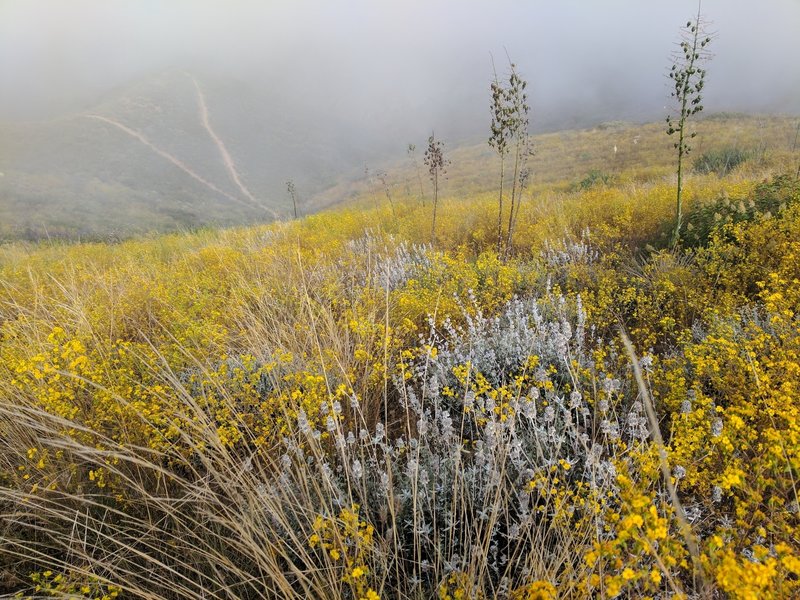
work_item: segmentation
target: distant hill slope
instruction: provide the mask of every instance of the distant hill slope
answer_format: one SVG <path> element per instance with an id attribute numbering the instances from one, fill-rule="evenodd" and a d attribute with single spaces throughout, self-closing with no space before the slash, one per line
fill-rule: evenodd
<path id="1" fill-rule="evenodd" d="M 208 225 L 228 225 L 271 220 L 290 211 L 285 182 L 293 178 L 304 198 L 328 186 L 354 163 L 339 132 L 347 130 L 342 124 L 316 122 L 296 107 L 291 110 L 278 97 L 237 82 L 202 77 L 171 70 L 116 91 L 82 112 L 48 121 L 0 125 L 0 239 L 11 238 L 124 236 L 153 230 L 160 231 Z"/>
<path id="2" fill-rule="evenodd" d="M 530 175 L 528 189 L 533 192 L 543 189 L 579 187 L 597 181 L 609 182 L 624 174 L 640 181 L 674 172 L 676 157 L 672 145 L 675 140 L 666 135 L 663 122 L 641 124 L 613 121 L 582 129 L 574 129 L 538 134 L 531 137 L 533 154 L 528 160 Z M 787 165 L 800 163 L 800 119 L 795 116 L 762 116 L 737 113 L 713 113 L 690 124 L 699 135 L 691 141 L 692 149 L 685 164 L 690 173 L 694 161 L 706 153 L 738 149 L 747 157 L 745 168 L 760 169 L 767 165 Z M 313 200 L 318 206 L 347 202 L 374 204 L 375 199 L 386 199 L 386 188 L 393 199 L 431 197 L 431 185 L 423 160 L 424 144 L 419 143 L 414 152 L 402 159 L 373 165 L 371 173 L 354 181 L 344 181 L 315 195 Z M 459 197 L 498 190 L 499 158 L 485 141 L 451 147 L 445 139 L 445 155 L 451 161 L 445 178 L 440 183 L 440 196 Z"/>
<path id="3" fill-rule="evenodd" d="M 430 194 L 430 184 L 422 160 L 425 140 L 387 140 L 366 131 L 366 124 L 338 121 L 319 106 L 301 106 L 281 89 L 259 90 L 237 80 L 170 70 L 120 88 L 81 111 L 50 121 L 0 125 L 0 239 L 83 238 L 127 237 L 138 234 L 208 226 L 226 226 L 269 221 L 291 214 L 286 181 L 295 181 L 303 214 L 343 202 L 381 199 L 422 197 Z M 675 157 L 662 123 L 638 125 L 613 121 L 588 129 L 541 134 L 533 137 L 534 156 L 530 160 L 531 188 L 577 184 L 588 176 L 612 177 L 635 168 L 638 177 L 668 173 Z M 710 149 L 732 147 L 747 151 L 752 160 L 776 152 L 790 153 L 798 118 L 719 115 L 696 122 L 699 133 L 690 160 Z M 453 161 L 441 186 L 443 195 L 455 197 L 497 189 L 498 159 L 483 140 L 457 145 L 445 139 L 447 156 Z M 417 142 L 414 156 L 403 155 L 408 142 Z"/>

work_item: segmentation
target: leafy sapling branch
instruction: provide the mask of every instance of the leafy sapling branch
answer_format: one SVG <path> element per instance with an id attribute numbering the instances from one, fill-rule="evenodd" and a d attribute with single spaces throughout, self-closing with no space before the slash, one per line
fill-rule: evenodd
<path id="1" fill-rule="evenodd" d="M 526 166 L 527 157 L 531 154 L 528 129 L 530 108 L 528 104 L 526 91 L 527 83 L 519 74 L 514 63 L 510 63 L 510 72 L 507 82 L 500 82 L 495 71 L 494 79 L 490 86 L 491 96 L 491 118 L 489 146 L 497 152 L 501 160 L 498 206 L 497 245 L 498 253 L 507 256 L 511 246 L 515 222 L 518 214 L 522 191 L 530 174 Z M 507 231 L 503 234 L 505 171 L 505 158 L 514 149 L 514 163 Z"/>
<path id="2" fill-rule="evenodd" d="M 498 203 L 499 207 L 497 230 L 497 250 L 499 255 L 502 250 L 503 197 L 505 174 L 505 159 L 508 152 L 510 137 L 508 108 L 506 102 L 505 89 L 499 80 L 495 70 L 494 79 L 490 85 L 491 97 L 491 115 L 490 136 L 488 142 L 489 146 L 497 152 L 500 158 L 500 175 Z"/>
<path id="3" fill-rule="evenodd" d="M 428 145 L 424 155 L 424 163 L 428 168 L 430 178 L 433 185 L 433 213 L 431 231 L 431 238 L 434 243 L 435 241 L 436 223 L 440 176 L 444 176 L 447 167 L 451 162 L 444 157 L 444 147 L 443 142 L 435 139 L 435 135 L 432 133 L 428 140 Z"/>
<path id="4" fill-rule="evenodd" d="M 512 193 L 505 252 L 508 253 L 511 247 L 514 227 L 519 208 L 523 188 L 530 173 L 525 165 L 530 152 L 530 146 L 528 129 L 529 123 L 529 107 L 525 90 L 528 82 L 521 78 L 516 69 L 516 65 L 512 63 L 506 92 L 508 105 L 510 109 L 509 122 L 511 137 L 514 143 L 514 170 L 512 182 Z"/>

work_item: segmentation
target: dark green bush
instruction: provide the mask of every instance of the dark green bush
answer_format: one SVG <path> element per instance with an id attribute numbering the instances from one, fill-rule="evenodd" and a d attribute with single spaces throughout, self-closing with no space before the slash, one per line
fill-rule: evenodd
<path id="1" fill-rule="evenodd" d="M 719 176 L 724 176 L 731 172 L 734 168 L 748 160 L 751 156 L 751 152 L 736 148 L 727 147 L 717 150 L 712 150 L 705 153 L 693 162 L 693 168 L 695 172 L 705 174 L 715 173 Z"/>
<path id="2" fill-rule="evenodd" d="M 775 216 L 789 206 L 800 202 L 800 181 L 789 175 L 780 175 L 770 180 L 759 184 L 750 197 L 740 198 L 721 197 L 711 202 L 698 204 L 693 207 L 687 216 L 687 225 L 681 238 L 685 247 L 695 247 L 706 246 L 713 232 L 727 223 L 737 223 L 745 221 L 752 221 L 760 217 Z"/>
<path id="3" fill-rule="evenodd" d="M 609 185 L 613 183 L 615 178 L 611 175 L 596 169 L 592 169 L 575 187 L 576 190 L 586 190 L 597 185 Z"/>

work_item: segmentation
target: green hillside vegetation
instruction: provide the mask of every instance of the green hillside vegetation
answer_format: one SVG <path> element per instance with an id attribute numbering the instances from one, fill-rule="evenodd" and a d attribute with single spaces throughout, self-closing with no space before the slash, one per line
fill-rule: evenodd
<path id="1" fill-rule="evenodd" d="M 719 174 L 702 166 L 686 178 L 683 242 L 667 249 L 674 222 L 675 181 L 663 125 L 616 125 L 536 136 L 532 171 L 507 261 L 497 254 L 496 164 L 485 145 L 454 150 L 439 201 L 435 240 L 431 236 L 431 194 L 410 161 L 385 168 L 392 204 L 376 180 L 330 190 L 319 202 L 350 198 L 343 206 L 290 222 L 174 234 L 113 244 L 9 243 L 0 249 L 0 592 L 28 597 L 137 598 L 457 598 L 688 597 L 785 598 L 800 595 L 798 479 L 800 473 L 800 193 L 791 119 L 726 116 L 701 120 L 693 160 L 728 147 L 747 151 L 747 160 Z"/>

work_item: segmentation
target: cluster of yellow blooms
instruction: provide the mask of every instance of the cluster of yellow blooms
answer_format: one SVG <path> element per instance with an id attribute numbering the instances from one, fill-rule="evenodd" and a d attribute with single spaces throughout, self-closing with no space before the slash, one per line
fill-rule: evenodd
<path id="1" fill-rule="evenodd" d="M 314 532 L 308 540 L 310 547 L 322 549 L 327 555 L 343 572 L 342 581 L 348 585 L 354 597 L 360 600 L 378 600 L 379 594 L 368 585 L 370 571 L 367 565 L 369 553 L 373 551 L 373 541 L 374 527 L 359 517 L 359 505 L 355 505 L 342 509 L 336 518 L 317 516 L 313 526 Z"/>
<path id="2" fill-rule="evenodd" d="M 478 584 L 470 581 L 470 577 L 468 573 L 461 571 L 452 571 L 438 587 L 438 600 L 483 600 L 487 597 L 480 588 Z M 508 596 L 510 600 L 557 600 L 559 594 L 555 588 L 549 581 L 537 580 L 512 590 Z"/>
<path id="3" fill-rule="evenodd" d="M 103 583 L 93 578 L 89 578 L 88 582 L 80 583 L 83 577 L 69 577 L 62 573 L 55 573 L 49 569 L 44 571 L 32 573 L 30 577 L 35 595 L 29 596 L 20 593 L 14 597 L 26 600 L 41 597 L 61 597 L 80 598 L 88 600 L 113 600 L 122 596 L 122 587 Z"/>

